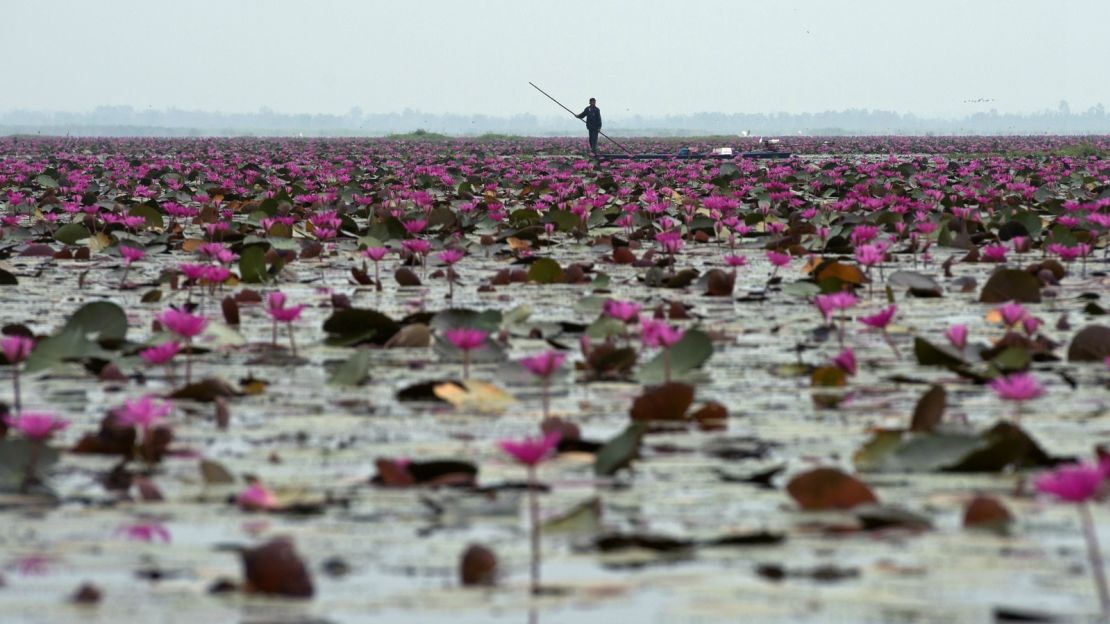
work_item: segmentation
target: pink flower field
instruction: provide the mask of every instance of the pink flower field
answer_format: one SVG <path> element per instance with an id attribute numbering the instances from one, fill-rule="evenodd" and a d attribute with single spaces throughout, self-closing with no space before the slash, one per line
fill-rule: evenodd
<path id="1" fill-rule="evenodd" d="M 736 138 L 733 159 L 587 160 L 580 139 L 86 139 L 0 137 L 0 519 L 0 601 L 15 621 L 68 621 L 96 611 L 104 621 L 161 621 L 175 611 L 186 621 L 517 622 L 527 613 L 547 622 L 641 621 L 661 608 L 668 621 L 1003 621 L 1018 617 L 1087 621 L 1110 612 L 1103 567 L 1110 520 L 1105 498 L 1110 463 L 1110 141 L 1105 137 L 795 137 L 782 141 L 783 159 L 744 158 L 757 139 Z M 709 152 L 720 140 L 621 139 L 637 153 Z"/>

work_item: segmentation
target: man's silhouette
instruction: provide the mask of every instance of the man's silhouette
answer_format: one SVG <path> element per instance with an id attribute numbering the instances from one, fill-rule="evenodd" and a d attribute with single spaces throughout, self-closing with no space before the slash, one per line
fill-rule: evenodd
<path id="1" fill-rule="evenodd" d="M 577 117 L 580 119 L 585 119 L 587 128 L 589 133 L 589 142 L 590 148 L 593 154 L 597 155 L 597 145 L 598 137 L 602 124 L 600 110 L 596 105 L 596 98 L 589 98 L 589 104 Z"/>

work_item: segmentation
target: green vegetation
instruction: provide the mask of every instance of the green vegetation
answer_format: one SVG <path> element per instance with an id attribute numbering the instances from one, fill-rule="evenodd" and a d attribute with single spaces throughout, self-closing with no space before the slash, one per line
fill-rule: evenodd
<path id="1" fill-rule="evenodd" d="M 387 138 L 397 140 L 411 140 L 434 141 L 440 141 L 451 140 L 448 135 L 427 131 L 423 129 L 418 129 L 412 132 L 387 135 Z"/>

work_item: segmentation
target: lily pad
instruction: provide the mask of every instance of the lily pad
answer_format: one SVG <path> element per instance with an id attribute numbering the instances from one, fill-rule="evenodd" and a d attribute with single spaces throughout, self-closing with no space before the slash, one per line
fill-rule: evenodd
<path id="1" fill-rule="evenodd" d="M 699 330 L 693 329 L 686 331 L 682 338 L 670 348 L 670 367 L 672 379 L 681 379 L 707 362 L 713 354 L 713 347 L 712 342 L 708 335 Z M 640 369 L 637 377 L 641 383 L 648 384 L 660 383 L 666 380 L 666 357 L 665 353 L 659 353 L 654 358 L 643 365 Z"/>

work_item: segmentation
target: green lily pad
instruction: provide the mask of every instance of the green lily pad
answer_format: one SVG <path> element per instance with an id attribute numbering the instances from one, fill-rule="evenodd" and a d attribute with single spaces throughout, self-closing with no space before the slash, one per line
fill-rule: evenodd
<path id="1" fill-rule="evenodd" d="M 688 373 L 702 366 L 713 355 L 713 347 L 712 342 L 708 335 L 699 330 L 692 329 L 686 331 L 682 338 L 670 348 L 670 367 L 672 380 L 681 379 Z M 656 384 L 665 381 L 666 355 L 661 352 L 641 367 L 637 376 L 640 382 L 646 384 Z"/>

